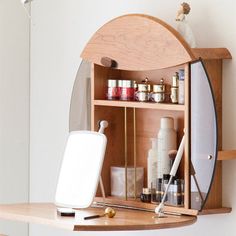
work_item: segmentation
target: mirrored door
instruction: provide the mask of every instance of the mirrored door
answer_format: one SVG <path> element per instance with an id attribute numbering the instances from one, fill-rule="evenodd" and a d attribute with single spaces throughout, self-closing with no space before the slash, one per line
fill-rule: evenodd
<path id="1" fill-rule="evenodd" d="M 214 175 L 217 158 L 217 123 L 216 110 L 214 98 L 211 85 L 205 68 L 203 62 L 200 60 L 190 64 L 191 74 L 191 99 L 190 103 L 191 117 L 191 151 L 190 149 L 191 157 L 191 208 L 194 209 L 201 210 L 205 203 L 210 190 Z"/>

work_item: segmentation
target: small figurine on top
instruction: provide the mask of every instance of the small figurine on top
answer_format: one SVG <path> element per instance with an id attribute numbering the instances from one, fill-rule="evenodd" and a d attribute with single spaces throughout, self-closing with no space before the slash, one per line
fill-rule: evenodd
<path id="1" fill-rule="evenodd" d="M 189 46 L 193 48 L 196 47 L 195 37 L 194 36 L 191 28 L 186 20 L 186 15 L 189 14 L 189 13 L 191 9 L 189 4 L 185 2 L 184 1 L 181 5 L 179 11 L 178 9 L 176 20 L 178 24 L 177 25 L 177 30 L 183 37 L 189 45 Z"/>

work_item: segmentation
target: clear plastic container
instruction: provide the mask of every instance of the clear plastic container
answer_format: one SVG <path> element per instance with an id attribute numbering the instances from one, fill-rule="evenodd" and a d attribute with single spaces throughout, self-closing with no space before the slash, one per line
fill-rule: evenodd
<path id="1" fill-rule="evenodd" d="M 111 194 L 112 196 L 121 197 L 125 197 L 125 189 L 126 191 L 125 184 L 125 167 L 111 167 Z M 128 167 L 127 170 L 127 197 L 135 197 L 134 189 L 135 177 L 135 168 L 133 167 Z M 136 197 L 140 197 L 141 192 L 142 193 L 144 177 L 144 168 L 142 167 L 137 167 L 136 170 Z"/>

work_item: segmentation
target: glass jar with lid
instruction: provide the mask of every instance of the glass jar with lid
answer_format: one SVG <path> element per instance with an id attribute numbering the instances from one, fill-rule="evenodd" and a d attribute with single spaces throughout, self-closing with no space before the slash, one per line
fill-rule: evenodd
<path id="1" fill-rule="evenodd" d="M 159 103 L 161 103 L 165 101 L 165 88 L 164 79 L 161 79 L 160 84 L 154 85 L 153 86 L 153 91 L 151 95 L 151 101 Z"/>

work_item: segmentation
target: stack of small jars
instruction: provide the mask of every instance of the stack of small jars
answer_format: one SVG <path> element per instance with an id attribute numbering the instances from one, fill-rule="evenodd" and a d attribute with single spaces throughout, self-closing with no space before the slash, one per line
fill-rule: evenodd
<path id="1" fill-rule="evenodd" d="M 135 100 L 141 102 L 146 102 L 150 101 L 160 103 L 165 101 L 165 86 L 164 81 L 165 80 L 161 79 L 160 84 L 152 85 L 153 89 L 151 92 L 151 85 L 148 80 L 149 79 L 146 79 L 139 84 L 132 80 L 108 80 L 108 84 L 107 93 L 106 95 L 108 100 L 116 100 L 131 101 Z"/>

